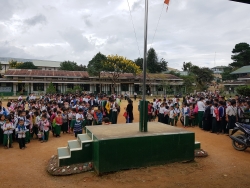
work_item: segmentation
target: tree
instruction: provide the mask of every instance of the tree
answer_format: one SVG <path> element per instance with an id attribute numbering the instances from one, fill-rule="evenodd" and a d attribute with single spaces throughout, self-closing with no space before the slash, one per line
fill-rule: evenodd
<path id="1" fill-rule="evenodd" d="M 37 69 L 37 67 L 32 63 L 34 62 L 26 62 L 18 64 L 17 64 L 15 68 L 18 69 Z"/>
<path id="2" fill-rule="evenodd" d="M 102 70 L 103 72 L 103 65 L 104 63 L 107 59 L 107 57 L 100 52 L 98 52 L 89 62 L 87 66 L 87 70 L 90 75 L 93 76 L 98 76 L 98 77 L 100 81 L 101 75 Z M 100 88 L 102 88 L 102 86 L 100 83 Z"/>
<path id="3" fill-rule="evenodd" d="M 233 80 L 237 79 L 237 75 L 233 74 L 229 74 L 234 71 L 233 67 L 229 66 L 230 67 L 225 67 L 223 73 L 221 74 L 222 78 L 223 81 L 228 80 Z"/>
<path id="4" fill-rule="evenodd" d="M 210 84 L 214 79 L 213 71 L 210 69 L 206 67 L 200 68 L 199 67 L 194 65 L 195 66 L 191 67 L 191 73 L 195 75 L 196 77 L 196 81 L 202 86 L 203 84 L 203 86 L 208 84 L 208 83 Z"/>
<path id="5" fill-rule="evenodd" d="M 51 81 L 47 89 L 46 90 L 47 93 L 51 94 L 55 94 L 56 93 L 56 89 L 53 84 Z"/>
<path id="6" fill-rule="evenodd" d="M 183 61 L 183 66 L 182 70 L 185 71 L 191 72 L 190 71 L 191 67 L 193 66 L 191 62 L 186 63 L 184 62 Z"/>
<path id="7" fill-rule="evenodd" d="M 82 65 L 78 66 L 78 71 L 87 71 L 87 66 L 85 65 L 80 64 Z"/>
<path id="8" fill-rule="evenodd" d="M 60 63 L 60 66 L 59 70 L 61 70 L 74 71 L 78 70 L 78 66 L 76 62 L 66 61 Z"/>
<path id="9" fill-rule="evenodd" d="M 134 63 L 138 66 L 139 66 L 142 71 L 143 69 L 143 58 L 138 58 L 134 60 Z"/>
<path id="10" fill-rule="evenodd" d="M 104 63 L 107 59 L 107 57 L 101 53 L 99 51 L 89 62 L 87 68 L 88 73 L 92 76 L 98 76 L 100 79 L 100 74 L 103 70 L 103 65 Z"/>
<path id="11" fill-rule="evenodd" d="M 236 44 L 234 49 L 232 50 L 233 56 L 232 54 L 231 58 L 233 61 L 234 62 L 229 65 L 235 68 L 241 68 L 239 67 L 250 65 L 250 45 L 246 43 L 238 43 L 240 44 Z"/>
<path id="12" fill-rule="evenodd" d="M 168 62 L 164 61 L 166 60 L 162 58 L 159 63 L 159 69 L 160 67 L 159 72 L 162 72 L 167 71 L 167 66 Z"/>
<path id="13" fill-rule="evenodd" d="M 181 77 L 183 80 L 183 85 L 185 86 L 186 90 L 187 93 L 191 93 L 193 92 L 196 85 L 196 79 L 195 75 L 188 75 L 186 76 L 181 76 Z"/>
<path id="14" fill-rule="evenodd" d="M 0 70 L 2 70 L 2 65 L 0 61 Z"/>
<path id="15" fill-rule="evenodd" d="M 167 73 L 178 77 L 180 77 L 181 76 L 179 72 L 176 72 L 172 70 Z"/>
<path id="16" fill-rule="evenodd" d="M 14 68 L 14 69 L 18 66 L 22 64 L 22 62 L 19 62 L 12 60 L 10 61 L 9 62 L 9 66 L 10 68 Z"/>
<path id="17" fill-rule="evenodd" d="M 244 96 L 248 96 L 249 98 L 250 94 L 250 86 L 249 86 L 245 85 L 247 86 L 240 86 L 236 88 L 237 93 Z"/>
<path id="18" fill-rule="evenodd" d="M 158 69 L 158 58 L 156 52 L 153 48 L 151 48 L 148 50 L 147 57 L 147 69 L 148 69 L 150 73 L 157 73 Z"/>
<path id="19" fill-rule="evenodd" d="M 141 72 L 140 67 L 136 65 L 133 61 L 129 60 L 122 56 L 114 55 L 109 55 L 103 65 L 103 69 L 109 78 L 111 78 L 113 84 L 112 85 L 112 93 L 114 93 L 114 89 L 117 82 L 118 77 L 119 79 L 120 74 L 127 73 L 132 73 L 135 75 L 140 73 Z"/>
<path id="20" fill-rule="evenodd" d="M 162 58 L 159 62 L 158 57 L 156 51 L 152 48 L 151 47 L 148 51 L 147 56 L 147 69 L 148 69 L 150 73 L 159 73 L 167 70 L 167 62 Z"/>

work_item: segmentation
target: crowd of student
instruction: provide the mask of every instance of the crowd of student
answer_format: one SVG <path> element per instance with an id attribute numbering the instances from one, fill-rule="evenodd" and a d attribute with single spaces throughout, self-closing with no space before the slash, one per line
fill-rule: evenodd
<path id="1" fill-rule="evenodd" d="M 6 107 L 2 107 L 2 103 L 0 100 L 0 144 L 3 144 L 6 149 L 12 147 L 13 141 L 18 141 L 20 149 L 25 149 L 27 144 L 33 139 L 39 139 L 42 143 L 49 141 L 49 132 L 52 131 L 54 137 L 60 137 L 61 133 L 67 133 L 74 134 L 77 138 L 77 134 L 81 134 L 86 125 L 116 124 L 118 115 L 120 111 L 120 107 L 121 101 L 120 96 L 112 95 L 110 98 L 105 95 L 100 95 L 94 96 L 93 94 L 71 95 L 46 95 L 38 98 L 35 95 L 31 94 L 25 99 L 21 96 L 16 100 L 9 100 Z M 132 101 L 128 99 L 128 104 L 126 109 L 127 117 L 127 123 L 131 123 L 133 120 L 133 108 Z"/>
<path id="2" fill-rule="evenodd" d="M 205 93 L 199 93 L 197 94 L 184 97 L 181 105 L 179 98 L 168 99 L 164 98 L 163 100 L 159 99 L 159 100 L 154 99 L 154 101 L 148 105 L 148 113 L 149 121 L 153 121 L 157 115 L 158 117 L 158 121 L 163 123 L 172 125 L 173 126 L 177 124 L 179 118 L 184 128 L 193 127 L 198 126 L 205 131 L 210 131 L 211 133 L 224 134 L 228 134 L 229 130 L 234 128 L 236 122 L 249 123 L 250 105 L 250 101 L 247 97 L 245 98 L 241 97 L 241 98 L 237 95 L 233 98 L 226 99 L 226 98 L 217 94 Z"/>
<path id="3" fill-rule="evenodd" d="M 54 137 L 60 137 L 61 133 L 68 133 L 76 135 L 81 134 L 85 126 L 108 124 L 116 124 L 118 116 L 120 112 L 121 97 L 114 95 L 110 97 L 100 94 L 96 96 L 92 94 L 70 95 L 47 95 L 37 98 L 31 93 L 27 98 L 19 97 L 18 100 L 11 100 L 7 103 L 7 107 L 3 107 L 0 100 L 0 144 L 3 144 L 5 148 L 11 148 L 14 140 L 18 141 L 20 149 L 26 148 L 26 144 L 33 139 L 38 139 L 43 143 L 49 140 L 50 130 Z M 228 133 L 229 129 L 235 128 L 235 122 L 240 122 L 249 123 L 250 106 L 250 101 L 246 98 L 240 98 L 236 95 L 234 99 L 226 99 L 225 97 L 210 93 L 199 93 L 195 95 L 183 97 L 182 103 L 177 96 L 171 99 L 153 99 L 153 102 L 148 104 L 148 121 L 155 121 L 158 116 L 158 122 L 171 125 L 176 127 L 179 120 L 185 128 L 198 126 L 205 131 L 220 134 Z M 127 98 L 128 104 L 124 114 L 127 123 L 132 123 L 134 118 L 133 115 L 133 103 L 131 99 Z"/>

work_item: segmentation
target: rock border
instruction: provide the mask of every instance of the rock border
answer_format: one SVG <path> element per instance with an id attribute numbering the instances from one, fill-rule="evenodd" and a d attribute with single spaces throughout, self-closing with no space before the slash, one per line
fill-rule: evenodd
<path id="1" fill-rule="evenodd" d="M 195 155 L 195 157 L 207 157 L 208 155 L 208 153 L 202 149 L 196 149 L 194 153 Z"/>
<path id="2" fill-rule="evenodd" d="M 48 163 L 47 170 L 47 171 L 50 175 L 57 176 L 65 176 L 70 175 L 77 174 L 93 170 L 93 164 L 92 162 L 76 164 L 71 165 L 67 166 L 58 167 L 58 157 L 57 155 L 53 155 L 50 159 Z"/>

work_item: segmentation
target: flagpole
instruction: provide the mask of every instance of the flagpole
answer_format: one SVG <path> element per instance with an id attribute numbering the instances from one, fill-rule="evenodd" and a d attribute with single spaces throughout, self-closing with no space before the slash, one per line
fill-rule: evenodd
<path id="1" fill-rule="evenodd" d="M 143 66 L 143 87 L 142 95 L 143 93 L 142 100 L 140 106 L 140 131 L 142 132 L 146 132 L 148 131 L 148 127 L 147 125 L 148 121 L 147 116 L 147 108 L 148 104 L 146 100 L 146 79 L 147 61 L 147 41 L 148 23 L 148 0 L 145 0 L 145 11 L 144 28 L 144 49 Z"/>

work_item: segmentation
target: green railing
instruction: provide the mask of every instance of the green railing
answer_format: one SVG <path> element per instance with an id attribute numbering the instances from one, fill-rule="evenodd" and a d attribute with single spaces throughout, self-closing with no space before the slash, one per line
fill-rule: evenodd
<path id="1" fill-rule="evenodd" d="M 1 96 L 5 97 L 3 96 L 13 96 L 15 94 L 12 92 L 2 92 L 1 95 Z"/>

